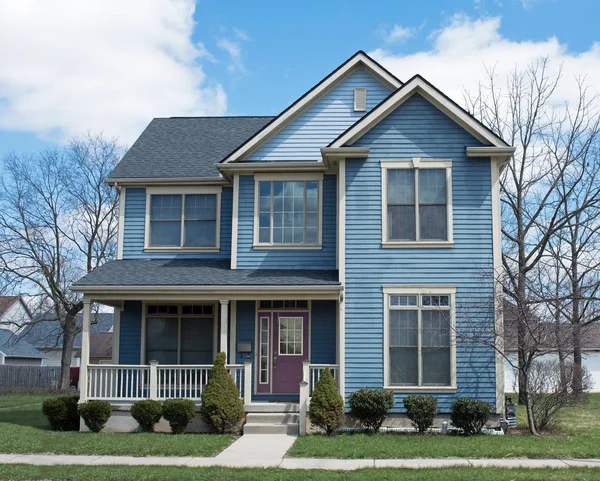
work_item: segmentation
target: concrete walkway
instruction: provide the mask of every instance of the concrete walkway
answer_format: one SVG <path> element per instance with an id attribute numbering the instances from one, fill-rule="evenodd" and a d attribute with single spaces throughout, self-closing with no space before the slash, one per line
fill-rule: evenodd
<path id="1" fill-rule="evenodd" d="M 218 466 L 238 468 L 263 467 L 278 467 L 286 469 L 354 470 L 364 468 L 408 468 L 413 469 L 461 466 L 515 468 L 546 468 L 591 467 L 600 468 L 600 459 L 538 459 L 516 458 L 508 459 L 446 458 L 392 459 L 337 459 L 315 458 L 286 458 L 285 454 L 295 441 L 296 436 L 277 434 L 270 435 L 260 434 L 258 435 L 244 435 L 215 457 L 165 457 L 151 456 L 145 457 L 123 456 L 67 455 L 51 454 L 0 454 L 0 464 L 63 465 L 97 465 L 178 466 L 197 467 Z"/>

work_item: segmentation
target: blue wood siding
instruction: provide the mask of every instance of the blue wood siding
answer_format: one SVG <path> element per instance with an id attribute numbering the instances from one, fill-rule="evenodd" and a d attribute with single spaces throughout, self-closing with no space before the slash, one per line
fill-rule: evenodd
<path id="1" fill-rule="evenodd" d="M 320 99 L 307 109 L 279 133 L 263 145 L 249 157 L 249 161 L 290 161 L 313 160 L 321 158 L 320 148 L 324 147 L 355 122 L 389 95 L 391 91 L 363 68 L 359 68 L 347 77 Z M 354 92 L 354 88 L 367 88 L 367 112 L 354 112 Z"/>
<path id="2" fill-rule="evenodd" d="M 491 190 L 490 160 L 466 158 L 465 147 L 481 145 L 478 141 L 420 96 L 414 95 L 354 145 L 371 146 L 369 158 L 348 160 L 346 175 L 346 358 L 346 396 L 362 387 L 381 388 L 383 384 L 383 284 L 443 284 L 456 285 L 457 331 L 466 335 L 476 319 L 462 307 L 483 300 L 477 311 L 484 321 L 492 323 L 493 284 Z M 414 248 L 382 249 L 381 244 L 381 178 L 380 159 L 405 159 L 420 156 L 424 164 L 428 158 L 444 158 L 453 160 L 452 175 L 454 236 L 455 246 L 448 248 Z M 477 397 L 495 405 L 495 356 L 492 348 L 458 339 L 457 344 L 457 393 L 437 393 L 440 412 L 449 412 L 451 403 L 459 396 Z M 396 394 L 395 412 L 403 412 L 402 395 Z"/>
<path id="3" fill-rule="evenodd" d="M 253 249 L 254 201 L 254 194 L 255 186 L 254 177 L 250 175 L 241 175 L 240 180 L 238 226 L 238 252 L 237 269 L 336 269 L 336 176 L 326 175 L 323 182 L 322 250 L 273 250 Z"/>
<path id="4" fill-rule="evenodd" d="M 311 346 L 311 351 L 310 362 L 316 364 L 336 364 L 337 343 L 336 338 L 337 312 L 337 302 L 333 300 L 313 300 L 311 303 L 311 334 L 310 338 Z"/>
<path id="5" fill-rule="evenodd" d="M 164 259 L 177 258 L 217 258 L 221 259 L 230 257 L 231 247 L 232 191 L 232 187 L 223 187 L 221 198 L 220 243 L 220 252 L 144 252 L 146 201 L 146 190 L 142 188 L 127 188 L 125 196 L 125 210 L 123 244 L 123 259 L 140 258 L 160 258 Z"/>
<path id="6" fill-rule="evenodd" d="M 119 364 L 140 364 L 141 334 L 141 327 L 142 305 L 141 301 L 125 301 L 123 311 L 121 311 L 120 324 L 119 349 Z"/>

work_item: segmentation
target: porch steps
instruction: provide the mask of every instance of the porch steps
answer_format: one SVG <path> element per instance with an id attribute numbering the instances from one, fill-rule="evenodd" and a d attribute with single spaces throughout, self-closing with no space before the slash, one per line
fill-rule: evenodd
<path id="1" fill-rule="evenodd" d="M 299 428 L 299 421 L 298 406 L 293 404 L 279 403 L 269 403 L 267 410 L 267 406 L 258 406 L 258 411 L 255 404 L 254 410 L 247 413 L 246 419 L 246 423 L 243 430 L 245 434 L 298 434 Z"/>
<path id="2" fill-rule="evenodd" d="M 245 411 L 248 413 L 299 413 L 299 404 L 295 403 L 275 403 L 264 402 L 262 403 L 252 403 L 248 405 L 245 405 Z"/>

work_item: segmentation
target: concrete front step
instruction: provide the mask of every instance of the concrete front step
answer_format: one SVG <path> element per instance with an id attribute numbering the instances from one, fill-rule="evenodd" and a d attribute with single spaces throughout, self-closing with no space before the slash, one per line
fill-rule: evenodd
<path id="1" fill-rule="evenodd" d="M 248 413 L 299 413 L 299 404 L 291 403 L 252 403 L 248 405 L 245 405 L 245 411 Z"/>
<path id="2" fill-rule="evenodd" d="M 261 423 L 266 424 L 298 424 L 299 420 L 299 413 L 267 413 L 259 412 L 257 413 L 248 413 L 246 417 L 246 422 L 249 423 L 257 424 Z"/>
<path id="3" fill-rule="evenodd" d="M 297 423 L 293 424 L 260 423 L 259 423 L 246 423 L 243 430 L 244 434 L 289 434 L 291 435 L 298 434 L 299 430 L 299 427 Z"/>

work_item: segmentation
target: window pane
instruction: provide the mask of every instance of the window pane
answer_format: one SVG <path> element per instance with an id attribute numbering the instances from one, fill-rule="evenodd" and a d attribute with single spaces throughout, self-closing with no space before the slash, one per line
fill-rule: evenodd
<path id="1" fill-rule="evenodd" d="M 387 200 L 388 204 L 410 204 L 414 205 L 415 201 L 415 171 L 412 169 L 390 169 L 387 171 L 388 181 L 388 198 Z"/>
<path id="2" fill-rule="evenodd" d="M 389 351 L 390 371 L 390 385 L 418 385 L 418 348 L 406 348 L 390 347 Z"/>
<path id="3" fill-rule="evenodd" d="M 445 310 L 422 310 L 422 339 L 423 347 L 449 347 L 450 343 L 450 334 L 449 311 Z"/>
<path id="4" fill-rule="evenodd" d="M 212 364 L 212 355 L 213 351 L 212 347 L 213 333 L 213 319 L 207 318 L 181 318 L 181 364 Z"/>
<path id="5" fill-rule="evenodd" d="M 157 360 L 161 364 L 177 364 L 178 322 L 177 318 L 161 318 L 147 317 L 146 357 L 146 361 Z"/>
<path id="6" fill-rule="evenodd" d="M 390 306 L 417 306 L 417 295 L 391 295 L 390 298 Z"/>
<path id="7" fill-rule="evenodd" d="M 415 209 L 414 205 L 388 205 L 388 238 L 391 240 L 416 240 Z"/>
<path id="8" fill-rule="evenodd" d="M 151 195 L 151 210 L 150 214 L 151 220 L 180 220 L 181 216 L 181 211 L 182 195 Z"/>
<path id="9" fill-rule="evenodd" d="M 446 205 L 419 205 L 420 229 L 420 240 L 447 240 L 447 210 Z"/>
<path id="10" fill-rule="evenodd" d="M 185 220 L 216 220 L 216 194 L 189 195 L 189 194 L 185 196 Z"/>
<path id="11" fill-rule="evenodd" d="M 449 386 L 451 382 L 450 369 L 450 348 L 431 348 L 423 347 L 422 352 L 422 364 L 423 374 L 422 381 L 424 385 Z"/>
<path id="12" fill-rule="evenodd" d="M 151 221 L 150 230 L 150 246 L 180 246 L 181 230 L 181 221 Z"/>
<path id="13" fill-rule="evenodd" d="M 395 347 L 418 347 L 418 310 L 390 310 L 389 316 L 390 318 L 390 346 Z"/>
<path id="14" fill-rule="evenodd" d="M 216 246 L 216 221 L 185 221 L 185 246 L 206 246 L 204 247 Z"/>
<path id="15" fill-rule="evenodd" d="M 419 204 L 446 204 L 446 169 L 419 169 Z"/>

